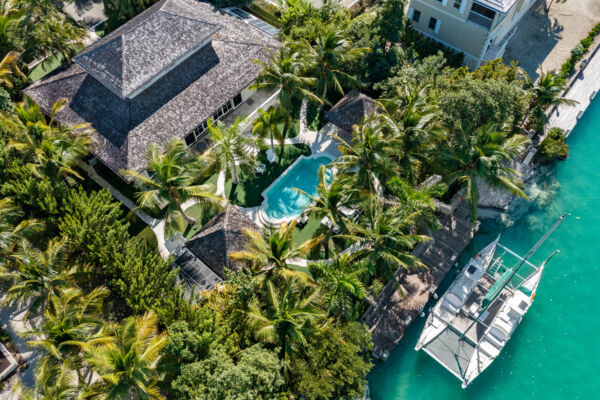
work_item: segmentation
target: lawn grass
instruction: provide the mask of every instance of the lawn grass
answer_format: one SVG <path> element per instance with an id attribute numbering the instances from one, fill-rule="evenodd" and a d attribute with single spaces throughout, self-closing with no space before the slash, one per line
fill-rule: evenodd
<path id="1" fill-rule="evenodd" d="M 107 34 L 105 26 L 105 22 L 102 22 L 102 23 L 95 27 L 95 33 L 101 38 L 105 36 Z"/>
<path id="2" fill-rule="evenodd" d="M 303 228 L 295 228 L 294 236 L 294 240 L 297 245 L 299 245 L 308 240 L 312 239 L 315 232 L 319 229 L 320 225 L 320 219 L 317 218 L 311 215 L 308 220 L 306 224 Z"/>
<path id="3" fill-rule="evenodd" d="M 225 184 L 225 195 L 233 204 L 245 207 L 255 207 L 260 205 L 263 200 L 261 193 L 273 183 L 296 159 L 302 155 L 310 155 L 310 151 L 309 147 L 303 144 L 295 144 L 284 146 L 283 156 L 276 162 L 270 165 L 267 159 L 265 150 L 261 150 L 257 156 L 259 161 L 267 167 L 264 174 L 251 177 L 244 181 L 245 177 L 244 174 L 240 174 L 240 183 L 234 188 L 230 179 Z M 205 182 L 217 185 L 218 174 L 215 174 Z M 274 152 L 279 156 L 280 149 L 277 145 Z"/>
<path id="4" fill-rule="evenodd" d="M 185 224 L 183 217 L 178 217 L 178 225 L 184 227 L 184 231 L 178 230 L 186 239 L 189 239 L 195 235 L 203 226 L 207 222 L 218 213 L 219 209 L 217 206 L 213 207 L 209 207 L 199 204 L 195 204 L 185 210 L 186 214 L 197 220 L 194 226 Z M 165 231 L 165 240 L 168 240 L 174 233 Z"/>
<path id="5" fill-rule="evenodd" d="M 47 58 L 32 68 L 28 76 L 29 82 L 35 82 L 41 79 L 50 73 L 57 68 L 60 67 L 63 62 L 63 57 L 60 53 L 55 56 L 52 56 Z"/>

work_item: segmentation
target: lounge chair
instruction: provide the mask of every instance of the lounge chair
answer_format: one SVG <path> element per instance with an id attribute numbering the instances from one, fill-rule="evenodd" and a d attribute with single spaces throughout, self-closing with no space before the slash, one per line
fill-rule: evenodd
<path id="1" fill-rule="evenodd" d="M 263 175 L 266 170 L 266 166 L 262 163 L 260 163 L 256 166 L 255 171 L 255 173 Z"/>

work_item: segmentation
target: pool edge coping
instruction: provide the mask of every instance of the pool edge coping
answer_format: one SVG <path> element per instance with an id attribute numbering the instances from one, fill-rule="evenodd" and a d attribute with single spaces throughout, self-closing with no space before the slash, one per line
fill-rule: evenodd
<path id="1" fill-rule="evenodd" d="M 266 207 L 268 200 L 268 191 L 287 175 L 287 173 L 301 161 L 305 159 L 311 159 L 325 156 L 331 159 L 330 165 L 334 161 L 338 158 L 328 152 L 321 152 L 319 153 L 313 154 L 306 156 L 307 155 L 302 155 L 295 160 L 289 167 L 285 169 L 281 175 L 275 180 L 265 189 L 261 193 L 263 200 L 259 208 L 259 212 L 264 218 L 267 222 L 271 224 L 278 225 L 284 222 L 288 223 L 298 218 L 302 213 L 300 215 L 293 217 L 286 217 L 275 219 L 269 217 L 266 212 Z"/>

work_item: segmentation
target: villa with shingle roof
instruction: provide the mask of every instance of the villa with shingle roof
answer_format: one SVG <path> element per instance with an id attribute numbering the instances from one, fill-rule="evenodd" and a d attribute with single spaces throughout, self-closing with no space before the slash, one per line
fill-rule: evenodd
<path id="1" fill-rule="evenodd" d="M 337 130 L 337 135 L 349 143 L 351 142 L 351 136 L 354 125 L 362 123 L 365 118 L 377 112 L 378 108 L 377 102 L 373 99 L 357 90 L 353 89 L 345 96 L 341 99 L 326 113 L 325 118 L 332 124 L 336 126 Z"/>
<path id="2" fill-rule="evenodd" d="M 207 118 L 221 119 L 248 100 L 254 92 L 249 88 L 262 69 L 254 59 L 268 60 L 268 48 L 275 48 L 279 45 L 275 38 L 207 2 L 192 0 L 162 0 L 89 47 L 73 59 L 74 63 L 30 86 L 24 92 L 36 102 L 44 112 L 49 113 L 57 99 L 66 98 L 69 104 L 56 115 L 56 122 L 67 125 L 88 123 L 94 128 L 97 145 L 93 150 L 95 157 L 118 174 L 122 170 L 144 171 L 147 151 L 149 143 L 164 144 L 175 137 L 181 138 L 190 146 L 205 135 Z"/>
<path id="3" fill-rule="evenodd" d="M 209 221 L 191 238 L 185 244 L 174 264 L 174 266 L 179 268 L 179 277 L 184 287 L 188 290 L 192 288 L 204 290 L 210 289 L 220 282 L 226 279 L 228 271 L 240 271 L 243 267 L 230 259 L 229 254 L 244 250 L 247 240 L 243 232 L 246 229 L 260 231 L 259 227 L 235 206 L 229 205 L 226 209 L 220 212 Z"/>

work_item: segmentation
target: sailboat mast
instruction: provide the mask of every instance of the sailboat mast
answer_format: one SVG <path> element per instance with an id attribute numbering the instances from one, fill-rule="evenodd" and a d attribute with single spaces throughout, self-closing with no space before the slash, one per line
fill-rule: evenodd
<path id="1" fill-rule="evenodd" d="M 477 317 L 467 328 L 462 334 L 458 340 L 462 340 L 469 330 L 477 323 L 479 319 L 494 301 L 502 291 L 503 288 L 509 283 L 519 270 L 537 250 L 545 241 L 550 235 L 561 223 L 564 219 L 568 213 L 563 213 L 561 216 L 536 244 L 529 250 L 525 257 L 523 257 L 516 267 L 513 270 L 502 286 L 498 288 L 496 292 L 485 307 L 481 311 Z M 551 257 L 555 254 L 554 252 Z"/>

